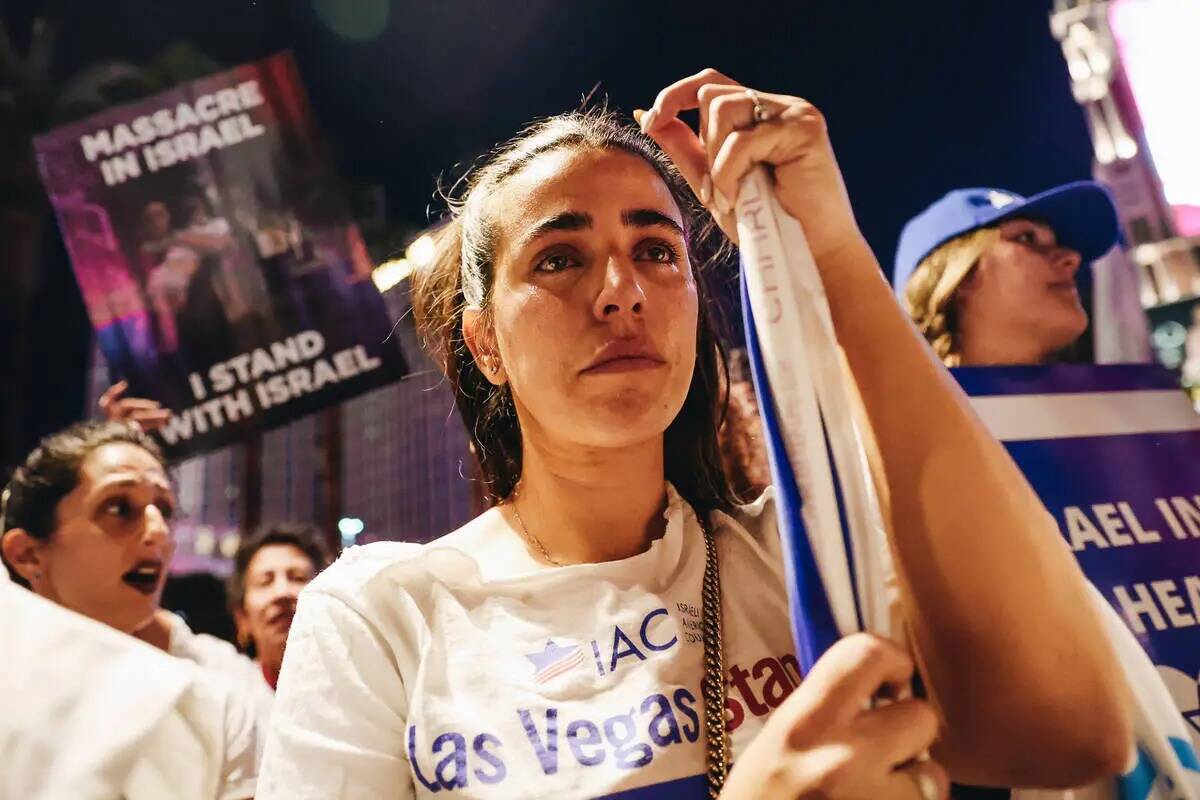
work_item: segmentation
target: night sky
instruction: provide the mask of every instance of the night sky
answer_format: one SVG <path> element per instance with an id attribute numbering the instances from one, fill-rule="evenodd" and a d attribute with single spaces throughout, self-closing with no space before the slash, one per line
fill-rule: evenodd
<path id="1" fill-rule="evenodd" d="M 627 111 L 648 105 L 662 85 L 712 65 L 756 89 L 802 95 L 824 110 L 861 226 L 887 268 L 904 221 L 952 187 L 994 184 L 1028 194 L 1065 181 L 1089 177 L 1091 153 L 1082 111 L 1072 100 L 1064 59 L 1048 27 L 1049 0 L 929 0 L 913 3 L 816 2 L 730 3 L 437 0 L 433 2 L 317 0 L 95 0 L 59 4 L 67 10 L 53 69 L 59 81 L 100 59 L 145 60 L 182 38 L 226 67 L 292 48 L 341 173 L 355 184 L 376 183 L 384 186 L 388 218 L 417 232 L 436 211 L 435 181 L 536 117 L 574 108 L 597 84 L 612 106 Z M 87 324 L 61 254 L 50 253 L 45 269 L 48 296 L 63 312 L 38 336 L 47 361 L 75 370 Z M 4 20 L 20 46 L 31 15 L 42 3 L 2 0 Z M 66 422 L 61 409 L 32 424 L 47 431 Z"/>

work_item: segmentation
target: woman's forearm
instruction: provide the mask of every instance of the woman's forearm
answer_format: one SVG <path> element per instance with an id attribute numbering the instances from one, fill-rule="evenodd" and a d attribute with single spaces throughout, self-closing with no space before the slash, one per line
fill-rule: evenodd
<path id="1" fill-rule="evenodd" d="M 981 425 L 965 396 L 900 309 L 865 241 L 824 259 L 820 266 L 837 333 L 858 387 L 881 454 L 890 499 L 896 561 L 911 609 L 908 616 L 929 684 L 949 727 L 944 757 L 958 778 L 1000 784 L 1076 785 L 1120 768 L 1130 740 L 1128 703 L 1116 661 L 1088 597 L 1078 567 L 1041 502 L 1004 449 Z"/>

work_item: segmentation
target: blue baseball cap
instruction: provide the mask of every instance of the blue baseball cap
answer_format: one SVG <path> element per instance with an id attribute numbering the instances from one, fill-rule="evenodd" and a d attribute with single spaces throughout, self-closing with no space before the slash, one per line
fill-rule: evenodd
<path id="1" fill-rule="evenodd" d="M 1017 217 L 1041 220 L 1053 228 L 1060 244 L 1080 253 L 1084 263 L 1091 262 L 1108 251 L 1119 239 L 1119 223 L 1115 207 L 1107 189 L 1093 181 L 1079 181 L 1056 187 L 1028 198 L 1007 190 L 992 188 L 970 188 L 951 191 L 908 222 L 900 235 L 893 273 L 893 291 L 902 299 L 907 282 L 920 262 L 942 244 L 963 234 Z"/>

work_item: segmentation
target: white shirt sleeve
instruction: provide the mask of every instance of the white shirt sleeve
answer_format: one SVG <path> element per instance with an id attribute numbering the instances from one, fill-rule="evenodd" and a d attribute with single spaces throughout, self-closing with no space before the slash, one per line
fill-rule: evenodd
<path id="1" fill-rule="evenodd" d="M 406 751 L 406 725 L 407 703 L 403 682 L 384 635 L 363 614 L 338 597 L 311 586 L 302 593 L 289 638 L 274 705 L 256 800 L 344 800 L 379 797 L 403 799 L 415 797 Z"/>
<path id="2" fill-rule="evenodd" d="M 257 770 L 259 751 L 259 738 L 267 733 L 259 730 L 255 710 L 250 698 L 243 692 L 230 687 L 224 713 L 224 751 L 218 800 L 247 800 L 256 796 Z"/>

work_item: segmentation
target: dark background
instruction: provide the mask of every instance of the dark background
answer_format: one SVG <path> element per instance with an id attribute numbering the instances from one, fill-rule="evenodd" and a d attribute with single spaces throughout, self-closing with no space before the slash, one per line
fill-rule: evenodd
<path id="1" fill-rule="evenodd" d="M 1048 27 L 1050 0 L 927 0 L 918 3 L 803 1 L 765 3 L 440 0 L 404 3 L 381 0 L 94 0 L 79 2 L 0 0 L 11 51 L 44 77 L 20 85 L 14 102 L 10 86 L 0 85 L 0 223 L 0 339 L 3 391 L 0 450 L 7 465 L 42 435 L 82 415 L 90 329 L 49 209 L 37 194 L 26 137 L 94 109 L 46 98 L 117 61 L 153 72 L 158 83 L 292 49 L 339 169 L 352 196 L 374 198 L 368 211 L 396 236 L 414 235 L 439 208 L 434 191 L 436 176 L 449 175 L 533 118 L 573 108 L 595 87 L 622 111 L 648 106 L 661 86 L 710 65 L 757 89 L 803 95 L 824 110 L 860 223 L 887 269 L 903 222 L 952 187 L 993 184 L 1026 193 L 1090 175 L 1091 151 L 1082 113 L 1071 98 L 1065 63 Z M 30 52 L 37 16 L 60 23 L 49 53 Z M 117 89 L 103 97 L 133 99 L 148 90 L 117 72 Z M 32 245 L 13 236 L 23 223 L 37 227 Z"/>

